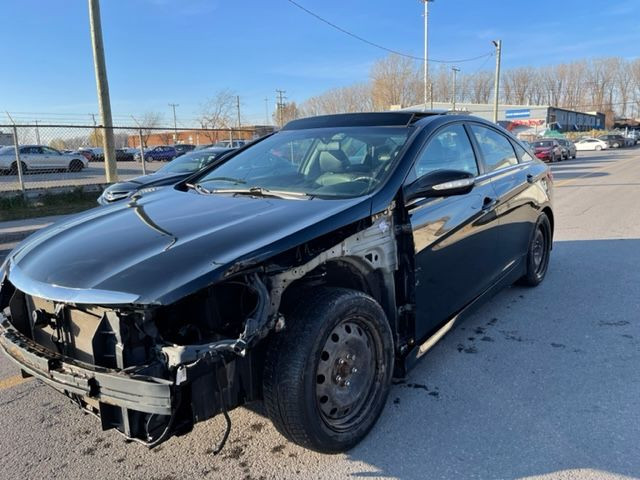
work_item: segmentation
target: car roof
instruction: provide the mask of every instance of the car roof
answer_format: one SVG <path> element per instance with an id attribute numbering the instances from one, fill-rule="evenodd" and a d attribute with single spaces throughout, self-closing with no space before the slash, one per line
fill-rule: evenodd
<path id="1" fill-rule="evenodd" d="M 344 113 L 344 114 L 324 115 L 294 120 L 285 125 L 281 130 L 296 130 L 316 128 L 363 126 L 361 127 L 376 126 L 408 126 L 423 118 L 443 115 L 447 112 L 435 111 L 393 111 L 391 112 Z"/>

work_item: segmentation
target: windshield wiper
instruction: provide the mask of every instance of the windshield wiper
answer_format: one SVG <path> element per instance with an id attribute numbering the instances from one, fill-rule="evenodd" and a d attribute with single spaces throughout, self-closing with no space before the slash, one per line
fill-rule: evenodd
<path id="1" fill-rule="evenodd" d="M 204 181 L 208 182 L 213 181 L 223 181 L 230 182 L 238 184 L 246 184 L 246 181 L 244 180 L 231 177 L 226 177 L 223 176 L 219 177 L 208 178 Z"/>
<path id="2" fill-rule="evenodd" d="M 302 192 L 296 192 L 275 190 L 271 190 L 261 187 L 256 186 L 246 189 L 214 189 L 207 191 L 213 194 L 217 193 L 230 194 L 235 194 L 268 197 L 273 197 L 287 199 L 304 199 L 311 198 L 311 196 Z"/>

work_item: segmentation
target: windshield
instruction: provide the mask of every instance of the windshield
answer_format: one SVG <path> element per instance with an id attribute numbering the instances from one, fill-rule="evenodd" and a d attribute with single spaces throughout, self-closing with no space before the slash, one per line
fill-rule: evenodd
<path id="1" fill-rule="evenodd" d="M 533 143 L 534 148 L 535 147 L 545 147 L 545 148 L 554 146 L 552 141 L 537 141 Z"/>
<path id="2" fill-rule="evenodd" d="M 406 142 L 410 132 L 409 127 L 342 127 L 289 131 L 282 131 L 239 153 L 197 180 L 200 191 L 214 192 L 234 189 L 277 191 L 313 196 L 349 198 L 364 195 L 374 190 L 387 176 L 399 152 Z"/>
<path id="3" fill-rule="evenodd" d="M 215 159 L 221 155 L 228 152 L 226 150 L 212 151 L 201 150 L 194 152 L 190 152 L 178 157 L 157 171 L 163 173 L 191 173 L 199 170 L 209 164 Z"/>

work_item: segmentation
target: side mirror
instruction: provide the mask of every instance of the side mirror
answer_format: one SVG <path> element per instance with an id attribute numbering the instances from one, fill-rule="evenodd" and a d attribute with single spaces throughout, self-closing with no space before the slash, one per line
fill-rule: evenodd
<path id="1" fill-rule="evenodd" d="M 438 170 L 427 174 L 419 178 L 409 185 L 405 187 L 404 192 L 405 202 L 418 198 L 424 198 L 441 197 L 466 194 L 472 190 L 475 182 L 474 176 L 469 172 L 457 170 Z"/>

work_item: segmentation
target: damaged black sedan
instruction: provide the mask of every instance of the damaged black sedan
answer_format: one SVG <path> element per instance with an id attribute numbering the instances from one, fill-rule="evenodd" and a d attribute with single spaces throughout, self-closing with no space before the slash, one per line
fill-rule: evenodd
<path id="1" fill-rule="evenodd" d="M 9 256 L 0 271 L 0 347 L 28 375 L 35 376 L 100 418 L 103 429 L 115 428 L 129 438 L 152 447 L 206 419 L 251 402 L 262 402 L 270 419 L 284 436 L 302 446 L 324 452 L 344 451 L 362 440 L 384 408 L 392 377 L 399 377 L 467 312 L 501 288 L 518 281 L 535 287 L 546 275 L 552 243 L 551 173 L 516 138 L 501 128 L 474 117 L 423 112 L 394 112 L 327 116 L 293 121 L 279 132 L 235 152 L 170 188 L 138 192 L 125 201 L 91 210 L 42 231 L 23 242 Z"/>

